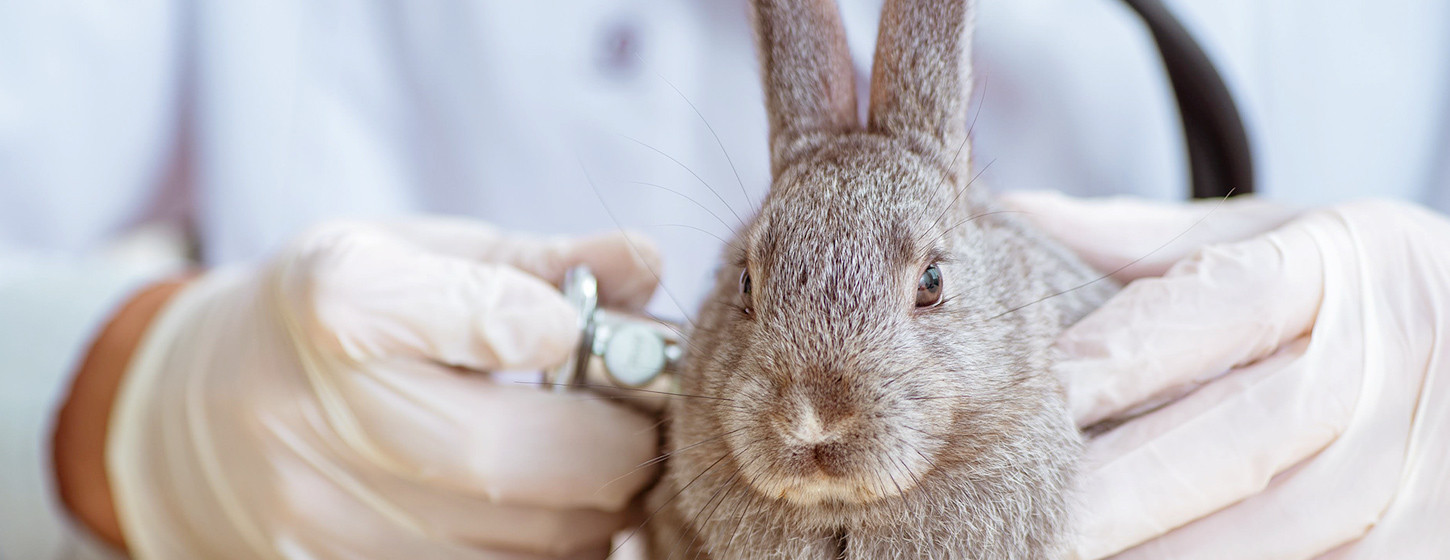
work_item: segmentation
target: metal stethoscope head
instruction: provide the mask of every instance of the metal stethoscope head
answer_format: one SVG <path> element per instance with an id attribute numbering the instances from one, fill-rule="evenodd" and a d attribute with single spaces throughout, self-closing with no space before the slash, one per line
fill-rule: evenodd
<path id="1" fill-rule="evenodd" d="M 677 393 L 676 371 L 685 351 L 683 328 L 665 321 L 603 308 L 598 305 L 598 281 L 586 266 L 579 266 L 567 271 L 562 288 L 565 298 L 579 312 L 578 327 L 581 334 L 578 345 L 563 364 L 545 372 L 545 382 L 559 391 L 583 388 L 606 394 L 631 397 L 629 404 L 652 410 L 662 410 L 669 394 Z"/>

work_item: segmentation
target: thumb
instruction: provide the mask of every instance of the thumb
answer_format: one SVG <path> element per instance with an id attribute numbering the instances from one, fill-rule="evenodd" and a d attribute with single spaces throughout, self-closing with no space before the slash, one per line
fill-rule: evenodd
<path id="1" fill-rule="evenodd" d="M 1125 283 L 1138 278 L 1162 275 L 1175 263 L 1206 245 L 1244 240 L 1280 227 L 1301 212 L 1297 209 L 1250 197 L 1197 201 L 1188 203 L 1156 201 L 1126 197 L 1087 199 L 1069 197 L 1054 191 L 1028 191 L 1004 194 L 1000 199 L 1010 208 L 1024 213 L 1027 219 L 1067 246 L 1098 271 L 1111 272 L 1114 279 Z"/>
<path id="2" fill-rule="evenodd" d="M 562 361 L 577 341 L 576 313 L 551 285 L 504 262 L 483 262 L 429 252 L 366 224 L 329 225 L 305 236 L 276 269 L 280 312 L 311 341 L 334 344 L 339 351 L 355 360 L 366 361 L 386 356 L 411 356 L 477 370 L 543 368 Z"/>

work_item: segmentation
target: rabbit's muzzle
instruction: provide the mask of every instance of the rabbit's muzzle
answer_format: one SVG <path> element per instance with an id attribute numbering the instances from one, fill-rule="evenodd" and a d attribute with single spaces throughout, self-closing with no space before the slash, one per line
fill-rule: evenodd
<path id="1" fill-rule="evenodd" d="M 892 400 L 879 398 L 848 385 L 800 383 L 781 391 L 780 396 L 749 420 L 740 442 L 744 477 L 761 493 L 799 506 L 868 504 L 910 492 L 931 467 L 926 452 L 914 451 L 929 448 L 930 442 L 916 441 L 923 436 L 902 426 L 913 421 L 913 407 L 892 407 Z"/>

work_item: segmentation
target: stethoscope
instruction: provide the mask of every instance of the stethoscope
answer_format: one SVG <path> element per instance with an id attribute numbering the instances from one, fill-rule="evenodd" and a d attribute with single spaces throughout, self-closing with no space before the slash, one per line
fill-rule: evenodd
<path id="1" fill-rule="evenodd" d="M 668 396 L 677 394 L 676 372 L 685 352 L 683 327 L 664 320 L 602 308 L 598 304 L 598 281 L 587 266 L 579 266 L 567 271 L 561 290 L 565 298 L 578 312 L 579 342 L 564 363 L 544 374 L 544 382 L 556 390 L 588 389 L 596 392 L 628 398 L 627 404 L 653 410 L 663 409 Z"/>
<path id="2" fill-rule="evenodd" d="M 566 300 L 579 311 L 580 341 L 565 363 L 545 373 L 545 382 L 559 390 L 582 388 L 604 393 L 619 393 L 636 406 L 654 410 L 663 409 L 667 396 L 677 393 L 676 373 L 685 354 L 684 327 L 663 320 L 601 308 L 598 304 L 598 282 L 586 266 L 569 271 L 561 288 Z M 1174 90 L 1187 142 L 1193 198 L 1220 198 L 1254 192 L 1253 164 L 1246 131 L 1232 97 L 1216 68 L 1185 28 L 1159 0 L 1124 0 L 1144 21 L 1155 39 Z"/>

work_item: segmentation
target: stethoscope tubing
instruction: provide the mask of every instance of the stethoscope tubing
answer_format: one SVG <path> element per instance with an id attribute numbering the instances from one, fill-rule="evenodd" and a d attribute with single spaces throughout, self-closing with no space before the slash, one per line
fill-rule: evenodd
<path id="1" fill-rule="evenodd" d="M 1124 0 L 1143 20 L 1153 36 L 1170 79 L 1179 110 L 1187 145 L 1191 179 L 1191 194 L 1193 198 L 1216 198 L 1254 193 L 1255 189 L 1254 167 L 1251 148 L 1241 115 L 1231 93 L 1214 64 L 1191 34 L 1160 0 Z"/>

